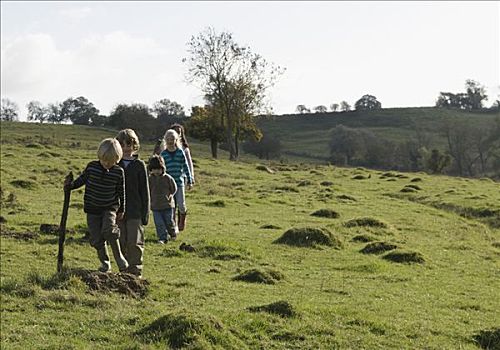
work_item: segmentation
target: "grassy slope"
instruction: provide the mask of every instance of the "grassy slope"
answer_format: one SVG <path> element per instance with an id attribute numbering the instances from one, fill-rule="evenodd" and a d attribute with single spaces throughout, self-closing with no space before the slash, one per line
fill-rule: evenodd
<path id="1" fill-rule="evenodd" d="M 287 152 L 301 153 L 301 160 L 315 161 L 314 157 L 318 156 L 324 160 L 329 158 L 329 142 L 331 129 L 340 124 L 354 128 L 362 128 L 372 131 L 378 136 L 397 143 L 401 143 L 415 137 L 415 127 L 418 126 L 431 135 L 431 142 L 433 146 L 441 149 L 445 148 L 445 140 L 438 132 L 440 125 L 445 118 L 449 118 L 453 120 L 474 120 L 474 126 L 486 125 L 499 117 L 498 113 L 479 114 L 460 111 L 423 107 L 421 108 L 394 108 L 375 111 L 357 111 L 338 113 L 313 114 L 303 115 L 287 115 L 276 117 L 271 120 L 264 120 L 259 123 L 263 130 L 279 137 L 282 142 L 285 158 L 294 159 Z"/>
<path id="2" fill-rule="evenodd" d="M 473 337 L 481 331 L 500 327 L 498 291 L 500 287 L 500 231 L 490 218 L 464 218 L 452 211 L 431 206 L 437 204 L 474 209 L 500 210 L 500 185 L 491 181 L 411 174 L 406 177 L 383 177 L 376 171 L 319 166 L 273 165 L 278 170 L 274 175 L 257 169 L 252 161 L 235 163 L 209 159 L 206 145 L 192 144 L 196 162 L 197 187 L 186 195 L 189 208 L 188 227 L 177 242 L 157 246 L 152 222 L 146 228 L 145 278 L 151 283 L 149 295 L 139 300 L 116 294 L 91 293 L 80 279 L 73 277 L 60 283 L 54 283 L 58 237 L 44 234 L 35 239 L 23 240 L 5 236 L 6 232 L 37 231 L 41 223 L 58 224 L 62 205 L 61 185 L 66 171 L 78 172 L 93 158 L 99 139 L 114 136 L 114 132 L 71 126 L 53 126 L 18 123 L 1 123 L 1 185 L 4 199 L 1 245 L 1 349 L 54 348 L 164 348 L 166 343 L 187 342 L 195 348 L 263 348 L 267 349 L 380 348 L 475 349 Z M 301 248 L 273 244 L 286 230 L 294 227 L 327 228 L 344 243 L 343 249 L 323 247 Z M 361 234 L 398 245 L 405 251 L 419 252 L 425 259 L 425 264 L 400 264 L 384 260 L 380 255 L 365 255 L 358 251 L 367 244 L 350 241 L 353 237 Z M 65 265 L 72 268 L 94 269 L 98 265 L 94 250 L 77 233 L 68 237 L 65 253 Z M 285 279 L 271 285 L 232 281 L 233 277 L 250 268 L 281 272 Z M 264 312 L 252 313 L 247 307 L 264 305 L 280 300 L 287 301 L 297 312 L 297 317 L 287 318 Z M 85 227 L 81 190 L 73 193 L 68 228 Z M 184 324 L 175 335 L 146 333 L 143 337 L 136 335 L 162 316 L 160 323 Z M 343 226 L 348 220 L 362 217 L 378 219 L 388 224 L 387 228 Z M 333 209 L 341 215 L 337 220 L 310 216 L 317 209 Z M 197 248 L 197 253 L 179 252 L 178 247 L 183 241 Z M 14 179 L 36 183 L 32 189 L 14 187 Z M 400 193 L 407 184 L 417 184 L 422 189 L 414 193 Z M 350 195 L 357 201 L 338 199 L 338 195 Z M 143 155 L 150 154 L 152 145 L 144 145 Z M 5 200 L 11 193 L 15 194 L 16 204 Z M 357 173 L 371 178 L 352 180 Z M 261 229 L 268 223 L 280 228 Z M 81 141 L 81 147 L 70 147 L 77 140 Z M 416 177 L 422 182 L 409 182 Z"/>

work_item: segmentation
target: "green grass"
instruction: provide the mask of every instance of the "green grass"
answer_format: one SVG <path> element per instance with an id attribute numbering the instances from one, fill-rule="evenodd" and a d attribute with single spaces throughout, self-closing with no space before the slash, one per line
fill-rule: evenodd
<path id="1" fill-rule="evenodd" d="M 66 274 L 56 276 L 57 236 L 52 233 L 39 233 L 40 224 L 59 224 L 63 198 L 62 183 L 68 170 L 78 174 L 94 156 L 101 138 L 116 136 L 114 131 L 63 125 L 57 126 L 1 122 L 1 154 L 2 230 L 0 250 L 1 349 L 81 349 L 163 349 L 167 348 L 220 349 L 478 349 L 480 345 L 498 346 L 500 298 L 500 229 L 494 224 L 500 213 L 500 185 L 490 180 L 476 180 L 409 172 L 405 178 L 366 169 L 352 169 L 329 166 L 268 163 L 274 174 L 255 169 L 262 162 L 252 158 L 230 163 L 223 151 L 219 160 L 210 159 L 208 145 L 192 141 L 192 153 L 196 161 L 196 187 L 186 195 L 188 208 L 187 228 L 174 243 L 157 245 L 153 221 L 146 228 L 145 268 L 144 277 L 149 283 L 145 296 L 133 297 L 117 292 L 92 290 L 75 271 L 94 270 L 98 265 L 95 252 L 83 238 L 85 218 L 82 208 L 83 191 L 73 191 L 68 221 L 68 233 L 65 251 Z M 287 231 L 300 232 L 303 227 L 328 232 L 342 243 L 341 248 L 325 244 L 302 245 L 275 244 Z M 360 251 L 371 242 L 387 242 L 398 249 L 365 255 Z M 339 214 L 337 218 L 311 215 L 326 208 Z M 153 145 L 142 139 L 142 159 L 150 155 Z M 416 183 L 421 190 L 402 193 L 401 188 Z M 191 244 L 197 250 L 190 252 L 178 250 L 181 243 Z M 371 175 L 363 180 L 352 180 L 356 174 Z M 254 283 L 255 278 L 273 283 Z"/>

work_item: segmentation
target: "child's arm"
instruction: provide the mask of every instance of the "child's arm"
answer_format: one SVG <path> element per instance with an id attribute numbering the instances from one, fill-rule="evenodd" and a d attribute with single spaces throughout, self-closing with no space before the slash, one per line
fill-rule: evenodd
<path id="1" fill-rule="evenodd" d="M 88 164 L 87 166 L 83 172 L 81 173 L 79 177 L 72 182 L 68 178 L 68 182 L 65 178 L 64 185 L 65 190 L 66 188 L 70 190 L 77 189 L 82 186 L 87 182 L 88 177 L 88 173 L 87 168 L 88 170 Z"/>
<path id="2" fill-rule="evenodd" d="M 189 188 L 193 185 L 193 178 L 188 165 L 187 158 L 183 150 L 180 151 L 182 151 L 183 159 L 183 163 L 182 168 L 183 170 L 187 175 L 188 182 Z"/>
<path id="3" fill-rule="evenodd" d="M 150 204 L 149 179 L 148 181 L 147 169 L 144 162 L 141 161 L 142 166 L 141 170 L 139 174 L 139 187 L 140 185 L 139 193 L 141 197 L 141 217 L 143 225 L 147 225 L 149 220 Z"/>
<path id="4" fill-rule="evenodd" d="M 190 170 L 192 179 L 192 183 L 194 184 L 195 182 L 194 169 L 192 160 L 189 148 L 185 148 L 184 150 L 185 154 L 188 164 L 188 166 Z"/>
<path id="5" fill-rule="evenodd" d="M 123 217 L 126 208 L 125 197 L 125 189 L 124 172 L 123 168 L 119 167 L 121 174 L 120 180 L 118 181 L 116 190 L 117 190 L 118 195 L 120 204 L 118 209 L 117 212 L 117 220 L 119 216 L 120 217 Z"/>

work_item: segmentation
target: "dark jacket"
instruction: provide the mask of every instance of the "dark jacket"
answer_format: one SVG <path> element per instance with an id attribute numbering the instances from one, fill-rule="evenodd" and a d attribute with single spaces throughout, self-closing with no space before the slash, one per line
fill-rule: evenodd
<path id="1" fill-rule="evenodd" d="M 125 214 L 125 219 L 141 219 L 143 226 L 148 224 L 150 208 L 150 198 L 148 177 L 145 163 L 137 157 L 139 156 L 134 154 L 134 158 L 126 167 L 123 159 L 117 164 L 124 169 L 125 179 L 125 195 L 127 203 L 127 210 Z"/>

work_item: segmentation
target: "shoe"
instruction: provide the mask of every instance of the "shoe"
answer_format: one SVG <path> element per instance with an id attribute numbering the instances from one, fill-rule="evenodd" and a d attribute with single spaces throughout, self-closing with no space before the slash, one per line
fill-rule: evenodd
<path id="1" fill-rule="evenodd" d="M 97 270 L 102 273 L 106 273 L 111 272 L 111 266 L 105 263 L 103 263 Z"/>
<path id="2" fill-rule="evenodd" d="M 161 244 L 165 244 L 165 240 L 159 240 L 158 243 Z"/>

